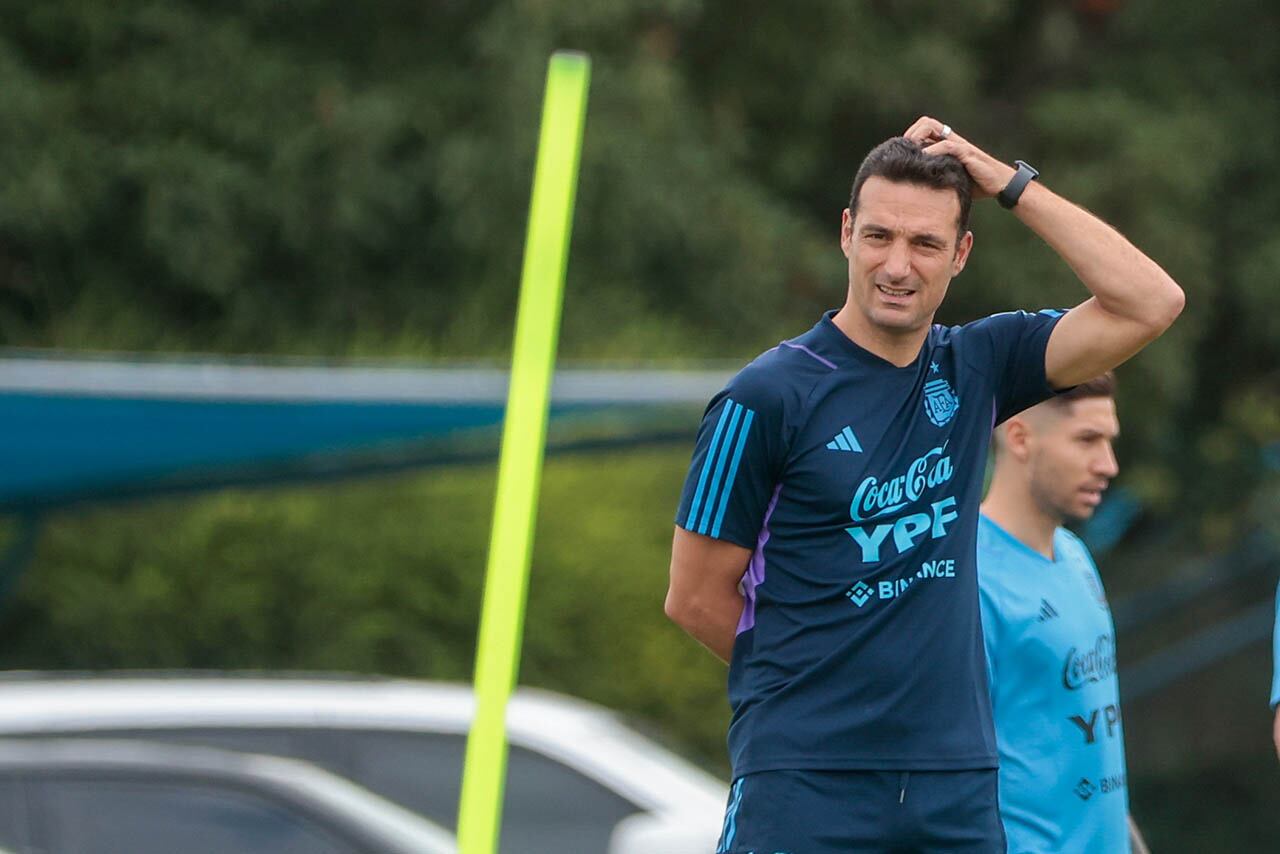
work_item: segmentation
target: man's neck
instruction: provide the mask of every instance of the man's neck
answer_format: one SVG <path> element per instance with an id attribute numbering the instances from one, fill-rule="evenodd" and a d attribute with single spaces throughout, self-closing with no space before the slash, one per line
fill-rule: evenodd
<path id="1" fill-rule="evenodd" d="M 832 317 L 832 321 L 849 339 L 862 348 L 898 367 L 905 367 L 915 361 L 928 334 L 929 324 L 917 330 L 892 330 L 872 324 L 864 314 L 848 300 L 845 305 Z"/>
<path id="2" fill-rule="evenodd" d="M 981 512 L 1002 529 L 1029 548 L 1052 561 L 1055 557 L 1053 545 L 1055 531 L 1064 520 L 1043 513 L 1030 494 L 1010 483 L 996 480 L 992 484 L 987 496 L 981 506 Z"/>

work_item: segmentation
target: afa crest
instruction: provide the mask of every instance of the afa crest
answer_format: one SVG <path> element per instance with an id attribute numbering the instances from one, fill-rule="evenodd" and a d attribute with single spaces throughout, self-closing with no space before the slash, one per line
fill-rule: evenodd
<path id="1" fill-rule="evenodd" d="M 924 401 L 924 407 L 929 420 L 936 426 L 941 427 L 950 422 L 958 410 L 961 401 L 945 379 L 935 379 L 926 383 L 924 387 L 925 396 Z"/>

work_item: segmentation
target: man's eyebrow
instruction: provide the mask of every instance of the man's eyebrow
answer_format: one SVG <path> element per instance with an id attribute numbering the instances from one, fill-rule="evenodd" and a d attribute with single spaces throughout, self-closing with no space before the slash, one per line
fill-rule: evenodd
<path id="1" fill-rule="evenodd" d="M 930 242 L 942 245 L 946 245 L 946 239 L 938 234 L 927 231 L 909 234 L 909 238 L 914 241 L 921 242 Z M 859 234 L 865 234 L 875 232 L 891 234 L 898 234 L 900 232 L 892 228 L 872 222 L 868 222 L 859 228 Z"/>
<path id="2" fill-rule="evenodd" d="M 1087 438 L 1103 437 L 1115 440 L 1120 434 L 1119 428 L 1113 432 L 1100 429 L 1088 427 L 1078 429 L 1076 436 Z"/>

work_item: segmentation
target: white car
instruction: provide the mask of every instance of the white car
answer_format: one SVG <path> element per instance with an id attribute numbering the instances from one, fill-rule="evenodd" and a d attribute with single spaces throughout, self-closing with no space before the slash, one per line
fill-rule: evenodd
<path id="1" fill-rule="evenodd" d="M 0 737 L 69 735 L 154 740 L 211 746 L 302 759 L 340 775 L 449 829 L 455 828 L 466 737 L 474 707 L 470 686 L 393 679 L 212 675 L 66 677 L 57 675 L 16 673 L 0 676 Z M 715 849 L 727 797 L 725 784 L 623 725 L 613 712 L 543 690 L 518 689 L 507 707 L 509 751 L 500 850 L 505 854 L 704 854 Z"/>
<path id="2" fill-rule="evenodd" d="M 77 738 L 73 739 L 0 739 L 0 841 L 24 854 L 55 851 L 70 854 L 173 854 L 244 854 L 249 851 L 276 854 L 458 854 L 453 837 L 438 826 L 342 778 L 296 760 L 199 747 L 148 742 Z"/>

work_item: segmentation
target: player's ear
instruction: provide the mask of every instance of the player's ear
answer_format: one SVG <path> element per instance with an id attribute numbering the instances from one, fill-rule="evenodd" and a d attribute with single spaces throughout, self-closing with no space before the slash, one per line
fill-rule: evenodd
<path id="1" fill-rule="evenodd" d="M 959 239 L 957 243 L 955 255 L 953 261 L 953 268 L 952 277 L 958 275 L 964 268 L 973 245 L 974 237 L 972 231 L 966 231 Z"/>
<path id="2" fill-rule="evenodd" d="M 1029 459 L 1031 431 L 1030 426 L 1025 419 L 1020 416 L 1014 416 L 997 429 L 1002 430 L 1001 442 L 1006 452 L 1020 462 L 1025 462 Z"/>
<path id="3" fill-rule="evenodd" d="M 853 222 L 854 218 L 849 208 L 845 208 L 842 214 L 840 236 L 840 244 L 844 255 L 847 259 L 851 255 L 853 242 Z"/>

